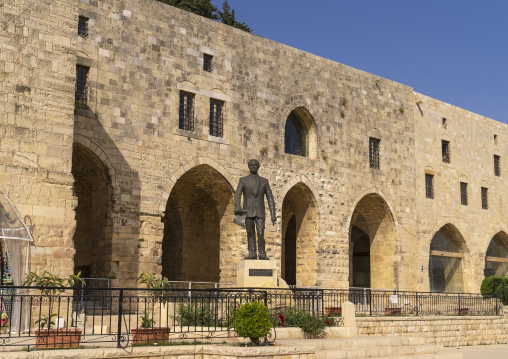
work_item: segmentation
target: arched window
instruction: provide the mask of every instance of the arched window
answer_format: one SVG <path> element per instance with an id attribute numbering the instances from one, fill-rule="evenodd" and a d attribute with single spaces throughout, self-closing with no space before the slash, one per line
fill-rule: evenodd
<path id="1" fill-rule="evenodd" d="M 503 237 L 508 237 L 504 232 L 502 237 L 498 232 L 492 239 L 487 250 L 486 255 L 485 267 L 484 271 L 485 277 L 492 276 L 506 276 L 508 267 L 508 249 L 504 239 L 503 241 Z"/>
<path id="2" fill-rule="evenodd" d="M 437 231 L 431 242 L 430 249 L 429 270 L 430 292 L 447 292 L 456 293 L 463 292 L 462 251 L 460 247 L 451 232 L 446 226 Z"/>
<path id="3" fill-rule="evenodd" d="M 285 153 L 301 156 L 308 157 L 309 155 L 309 145 L 308 132 L 305 125 L 302 120 L 300 116 L 295 112 L 297 111 L 292 111 L 288 117 L 286 122 L 285 129 Z"/>

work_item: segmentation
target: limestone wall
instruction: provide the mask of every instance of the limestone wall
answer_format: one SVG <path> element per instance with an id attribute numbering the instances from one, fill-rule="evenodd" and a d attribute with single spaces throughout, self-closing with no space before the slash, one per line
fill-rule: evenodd
<path id="1" fill-rule="evenodd" d="M 463 249 L 464 292 L 478 292 L 484 275 L 485 255 L 492 237 L 501 231 L 507 233 L 506 213 L 503 207 L 503 200 L 508 194 L 504 155 L 508 149 L 506 140 L 508 129 L 506 125 L 420 94 L 415 93 L 416 98 L 421 101 L 414 112 L 416 140 L 416 198 L 418 219 L 416 236 L 414 242 L 418 260 L 414 263 L 413 268 L 423 266 L 424 270 L 418 274 L 418 288 L 428 290 L 429 286 L 428 282 L 429 246 L 435 232 L 447 224 L 453 226 L 456 239 Z M 425 171 L 434 174 L 434 199 L 427 199 L 425 192 Z M 450 164 L 442 162 L 441 140 L 450 141 Z M 461 205 L 459 182 L 468 182 L 468 206 Z M 482 209 L 481 196 L 481 187 L 488 187 L 488 210 Z M 494 154 L 501 156 L 501 176 L 494 176 Z M 443 117 L 447 121 L 443 125 Z"/>
<path id="2" fill-rule="evenodd" d="M 508 336 L 506 332 L 506 327 L 508 323 L 506 316 L 471 316 L 457 317 L 427 316 L 425 317 L 401 317 L 397 318 L 375 317 L 358 317 L 357 321 L 358 335 L 402 336 L 411 337 L 424 337 L 427 343 L 434 343 L 441 344 L 445 346 L 458 346 L 488 344 L 506 343 L 508 340 Z"/>
<path id="3" fill-rule="evenodd" d="M 39 271 L 46 269 L 55 273 L 66 274 L 72 273 L 74 252 L 72 240 L 75 227 L 74 207 L 78 204 L 72 194 L 71 158 L 72 152 L 76 46 L 75 27 L 78 15 L 77 2 L 68 0 L 44 0 L 35 2 L 26 0 L 8 0 L 1 3 L 0 10 L 0 185 L 16 206 L 22 217 L 26 217 L 27 222 L 35 225 L 34 232 L 35 244 L 32 248 L 32 270 Z"/>
<path id="4" fill-rule="evenodd" d="M 428 290 L 429 243 L 434 233 L 448 222 L 463 236 L 465 291 L 478 292 L 487 245 L 494 234 L 506 230 L 501 200 L 505 192 L 504 179 L 492 175 L 492 154 L 504 156 L 506 126 L 414 92 L 411 88 L 174 8 L 153 0 L 53 1 L 26 2 L 8 0 L 0 10 L 0 100 L 0 185 L 8 191 L 23 216 L 27 214 L 35 225 L 31 269 L 67 273 L 78 267 L 92 276 L 110 278 L 113 286 L 132 286 L 140 272 L 175 273 L 172 279 L 235 282 L 237 265 L 246 252 L 246 232 L 232 223 L 233 193 L 240 177 L 247 174 L 247 161 L 252 157 L 261 160 L 261 175 L 269 179 L 275 197 L 277 222 L 266 226 L 267 252 L 279 267 L 293 263 L 287 272 L 294 276 L 294 284 L 344 288 L 350 285 L 353 247 L 349 237 L 354 226 L 370 237 L 370 283 L 371 287 Z M 291 113 L 299 116 L 308 133 L 308 157 L 285 154 L 284 132 L 286 120 Z M 180 90 L 194 94 L 194 130 L 179 129 Z M 76 65 L 88 67 L 88 105 L 74 106 Z M 223 136 L 209 135 L 210 98 L 224 102 Z M 369 137 L 380 140 L 380 170 L 369 167 Z M 469 180 L 471 205 L 461 206 L 457 194 L 460 177 Z M 425 199 L 424 170 L 435 171 L 435 200 Z M 443 166 L 440 155 L 440 140 L 451 139 L 452 163 Z M 479 187 L 489 187 L 489 211 L 479 208 Z M 88 18 L 88 35 L 78 36 L 78 15 Z M 213 55 L 213 71 L 203 71 L 203 55 Z M 290 234 L 296 239 L 292 246 L 282 245 Z M 442 129 L 442 116 L 448 118 L 448 129 Z M 282 254 L 296 257 L 289 261 Z"/>
<path id="5" fill-rule="evenodd" d="M 123 271 L 147 270 L 160 272 L 162 253 L 162 220 L 171 193 L 179 179 L 195 166 L 205 164 L 213 168 L 226 185 L 234 189 L 240 177 L 247 174 L 246 162 L 252 157 L 261 160 L 260 174 L 270 180 L 276 203 L 278 221 L 275 227 L 268 224 L 266 233 L 269 255 L 277 261 L 281 260 L 282 206 L 285 196 L 294 185 L 301 183 L 309 189 L 317 215 L 309 226 L 315 226 L 313 245 L 305 248 L 306 265 L 313 270 L 300 270 L 297 280 L 298 284 L 343 287 L 348 285 L 348 247 L 349 227 L 354 207 L 365 194 L 375 193 L 386 202 L 393 220 L 414 233 L 414 160 L 413 96 L 411 88 L 217 23 L 154 1 L 136 1 L 80 2 L 80 15 L 89 17 L 89 37 L 77 39 L 77 63 L 90 67 L 90 112 L 80 111 L 75 118 L 75 138 L 82 138 L 101 149 L 114 169 L 115 216 L 120 222 L 120 208 L 127 207 L 133 218 L 114 228 L 113 241 L 126 256 L 118 257 L 113 250 L 113 262 L 119 262 L 119 279 L 133 278 Z M 221 219 L 220 257 L 221 281 L 234 282 L 236 264 L 245 253 L 246 245 L 243 232 L 231 225 L 231 213 L 228 206 Z M 300 107 L 311 116 L 309 158 L 284 154 L 284 125 L 289 114 Z M 409 285 L 397 279 L 410 257 L 403 244 L 412 238 L 396 227 L 392 238 L 391 269 L 387 270 L 391 285 Z M 195 131 L 178 130 L 179 90 L 195 93 Z M 208 135 L 209 98 L 225 100 L 223 139 Z M 381 138 L 381 170 L 369 169 L 368 136 Z M 213 55 L 214 71 L 210 73 L 203 71 L 203 53 Z M 145 240 L 140 251 L 135 247 L 140 236 Z M 200 256 L 196 261 L 206 263 L 207 257 Z M 205 180 L 214 183 L 213 176 Z"/>

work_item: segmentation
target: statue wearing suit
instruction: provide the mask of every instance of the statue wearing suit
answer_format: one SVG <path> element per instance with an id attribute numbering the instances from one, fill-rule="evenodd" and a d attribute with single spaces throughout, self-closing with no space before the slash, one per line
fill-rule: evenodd
<path id="1" fill-rule="evenodd" d="M 242 193 L 244 198 L 243 205 L 243 211 L 247 212 L 246 217 L 245 224 L 247 232 L 248 244 L 248 256 L 244 259 L 261 259 L 268 260 L 265 250 L 265 241 L 264 237 L 265 221 L 265 207 L 264 200 L 265 194 L 267 199 L 270 211 L 272 224 L 276 223 L 275 208 L 275 204 L 268 180 L 259 176 L 257 172 L 260 166 L 258 160 L 250 160 L 248 166 L 251 174 L 240 179 L 235 195 L 235 203 L 236 205 L 235 212 L 242 212 L 241 203 L 241 199 Z M 257 232 L 259 258 L 256 253 L 256 230 Z"/>

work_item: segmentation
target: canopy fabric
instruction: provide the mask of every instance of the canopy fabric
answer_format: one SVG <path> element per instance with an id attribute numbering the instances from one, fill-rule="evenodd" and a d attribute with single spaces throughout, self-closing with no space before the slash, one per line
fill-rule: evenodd
<path id="1" fill-rule="evenodd" d="M 19 214 L 6 193 L 0 187 L 0 239 L 4 242 L 11 269 L 11 273 L 14 286 L 23 286 L 24 282 L 25 276 L 29 272 L 30 248 L 30 242 L 34 242 L 30 230 L 32 226 L 27 226 Z M 10 328 L 12 333 L 18 333 L 27 330 L 28 326 L 28 306 L 22 306 L 22 300 L 25 290 L 17 288 L 12 292 L 7 288 L 1 290 L 0 296 L 1 300 L 5 297 L 12 296 L 11 303 L 12 303 L 11 324 Z"/>

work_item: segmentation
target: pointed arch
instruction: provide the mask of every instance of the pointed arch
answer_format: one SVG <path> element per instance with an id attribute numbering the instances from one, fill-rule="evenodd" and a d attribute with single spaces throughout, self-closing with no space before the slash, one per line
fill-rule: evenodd
<path id="1" fill-rule="evenodd" d="M 396 225 L 391 207 L 379 191 L 367 190 L 355 202 L 348 222 L 349 230 L 349 282 L 351 287 L 394 288 L 398 285 L 397 280 L 397 272 L 395 252 L 397 236 Z"/>
<path id="2" fill-rule="evenodd" d="M 290 285 L 307 286 L 316 284 L 316 239 L 318 235 L 317 228 L 317 215 L 316 200 L 311 190 L 302 182 L 298 182 L 288 190 L 284 197 L 282 205 L 282 234 L 281 277 Z"/>
<path id="3" fill-rule="evenodd" d="M 461 233 L 456 226 L 450 223 L 445 223 L 433 236 L 429 245 L 429 263 L 428 267 L 429 275 L 429 286 L 431 292 L 438 292 L 459 293 L 464 292 L 464 263 L 463 259 L 468 251 L 465 240 Z"/>
<path id="4" fill-rule="evenodd" d="M 183 174 L 175 173 L 178 178 L 172 188 L 168 198 L 163 219 L 164 227 L 164 235 L 162 243 L 162 275 L 172 280 L 206 282 L 233 281 L 232 274 L 231 258 L 226 258 L 227 253 L 221 252 L 221 247 L 234 244 L 229 242 L 235 238 L 241 237 L 236 235 L 236 226 L 232 223 L 234 202 L 233 197 L 233 189 L 229 181 L 219 172 L 209 164 L 203 163 L 187 169 Z"/>
<path id="5" fill-rule="evenodd" d="M 83 278 L 102 278 L 108 276 L 112 257 L 112 240 L 113 226 L 111 214 L 112 208 L 113 182 L 110 169 L 104 162 L 107 158 L 102 150 L 91 142 L 80 136 L 73 145 L 72 164 L 71 172 L 74 178 L 74 193 L 78 200 L 78 204 L 75 209 L 76 227 L 73 237 L 73 243 L 75 248 L 74 267 L 75 272 L 81 272 Z"/>
<path id="6" fill-rule="evenodd" d="M 508 234 L 504 231 L 498 231 L 491 239 L 485 252 L 485 260 L 484 275 L 485 277 L 492 276 L 500 276 L 505 277 L 508 273 Z"/>

